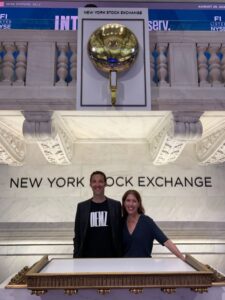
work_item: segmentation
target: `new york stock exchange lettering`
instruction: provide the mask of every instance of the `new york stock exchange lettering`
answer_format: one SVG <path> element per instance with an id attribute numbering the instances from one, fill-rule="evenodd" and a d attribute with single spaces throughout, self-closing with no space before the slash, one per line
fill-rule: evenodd
<path id="1" fill-rule="evenodd" d="M 203 176 L 172 176 L 146 176 L 142 175 L 137 177 L 131 176 L 127 176 L 107 177 L 107 186 L 110 187 L 116 186 L 119 187 L 133 187 L 138 186 L 138 187 L 161 188 L 204 188 L 208 188 L 213 187 L 213 181 L 211 176 L 201 177 Z M 81 177 L 72 177 L 74 176 L 65 177 L 59 176 L 61 177 L 39 177 L 41 178 L 33 177 L 24 177 L 10 178 L 9 184 L 10 188 L 18 189 L 35 188 L 40 188 L 42 185 L 49 186 L 49 188 L 86 188 L 89 184 L 89 178 Z"/>

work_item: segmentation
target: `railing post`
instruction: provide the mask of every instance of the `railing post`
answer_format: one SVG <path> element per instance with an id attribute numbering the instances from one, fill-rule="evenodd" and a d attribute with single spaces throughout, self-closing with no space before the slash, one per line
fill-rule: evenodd
<path id="1" fill-rule="evenodd" d="M 157 60 L 157 74 L 159 81 L 158 85 L 161 86 L 168 86 L 167 78 L 168 76 L 168 58 L 165 53 L 166 53 L 168 47 L 168 43 L 157 43 L 157 45 L 156 47 L 159 54 Z"/>
<path id="2" fill-rule="evenodd" d="M 59 52 L 59 56 L 57 58 L 57 69 L 58 81 L 56 82 L 56 86 L 67 86 L 67 83 L 66 78 L 68 74 L 68 60 L 67 55 L 68 47 L 68 43 L 57 43 L 57 48 Z"/>
<path id="3" fill-rule="evenodd" d="M 209 48 L 209 52 L 211 55 L 209 61 L 209 75 L 212 87 L 213 86 L 221 86 L 221 69 L 220 62 L 219 58 L 217 54 L 218 53 L 221 46 L 220 44 L 216 44 L 210 43 Z"/>
<path id="4" fill-rule="evenodd" d="M 19 53 L 16 59 L 15 74 L 16 72 L 16 80 L 13 84 L 13 85 L 20 86 L 24 86 L 25 84 L 26 69 L 27 63 L 26 53 L 27 51 L 27 43 L 25 42 L 16 42 L 16 47 Z"/>
<path id="5" fill-rule="evenodd" d="M 14 69 L 15 59 L 13 55 L 13 53 L 15 50 L 15 46 L 13 42 L 4 42 L 3 44 L 4 50 L 5 48 L 6 53 L 4 56 L 2 66 L 2 71 L 3 79 L 0 84 L 1 85 L 9 86 L 12 85 L 14 74 Z"/>
<path id="6" fill-rule="evenodd" d="M 56 53 L 55 46 L 55 42 L 30 42 L 28 46 L 27 69 L 27 75 L 26 86 L 53 86 L 55 79 L 55 57 Z"/>
<path id="7" fill-rule="evenodd" d="M 170 43 L 169 50 L 169 62 L 170 82 L 171 86 L 197 86 L 198 84 L 197 65 L 197 61 L 196 48 L 195 43 L 183 43 Z"/>
<path id="8" fill-rule="evenodd" d="M 197 44 L 198 60 L 198 67 L 199 85 L 202 86 L 209 86 L 208 77 L 209 73 L 208 68 L 207 58 L 205 54 L 206 51 L 208 47 L 208 45 L 207 43 L 201 44 L 203 43 L 199 43 Z"/>

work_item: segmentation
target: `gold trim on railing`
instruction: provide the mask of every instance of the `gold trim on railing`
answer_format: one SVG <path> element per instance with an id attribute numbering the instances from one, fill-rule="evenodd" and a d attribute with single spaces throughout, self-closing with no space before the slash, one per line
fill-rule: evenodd
<path id="1" fill-rule="evenodd" d="M 134 294 L 141 294 L 143 291 L 143 289 L 141 288 L 130 288 L 129 291 Z"/>
<path id="2" fill-rule="evenodd" d="M 78 289 L 65 289 L 64 292 L 66 295 L 74 295 L 78 293 Z"/>
<path id="3" fill-rule="evenodd" d="M 208 288 L 204 287 L 194 287 L 196 288 L 191 288 L 191 290 L 195 292 L 203 294 L 202 293 L 208 292 Z"/>
<path id="4" fill-rule="evenodd" d="M 102 295 L 105 295 L 110 293 L 110 289 L 106 289 L 102 288 L 104 289 L 98 289 L 98 293 Z"/>
<path id="5" fill-rule="evenodd" d="M 161 288 L 161 291 L 168 294 L 171 294 L 176 292 L 176 288 Z"/>
<path id="6" fill-rule="evenodd" d="M 41 296 L 45 294 L 46 292 L 47 294 L 47 290 L 32 290 L 31 293 L 31 295 Z"/>

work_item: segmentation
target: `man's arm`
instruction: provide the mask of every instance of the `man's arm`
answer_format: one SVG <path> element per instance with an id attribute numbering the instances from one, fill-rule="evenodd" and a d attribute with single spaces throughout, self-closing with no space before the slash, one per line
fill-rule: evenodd
<path id="1" fill-rule="evenodd" d="M 117 251 L 117 255 L 118 257 L 122 257 L 123 256 L 122 239 L 122 210 L 121 203 L 119 202 L 117 202 L 117 212 L 116 216 L 118 224 L 117 229 L 117 234 L 116 232 L 117 238 L 117 246 L 116 244 Z"/>
<path id="2" fill-rule="evenodd" d="M 185 261 L 185 256 L 181 253 L 177 247 L 171 240 L 167 240 L 164 244 L 164 246 L 165 246 L 176 256 L 182 260 Z"/>
<path id="3" fill-rule="evenodd" d="M 80 247 L 80 212 L 79 205 L 78 203 L 75 219 L 75 224 L 74 233 L 75 235 L 73 240 L 74 244 L 73 258 L 77 258 L 78 256 L 79 251 Z"/>

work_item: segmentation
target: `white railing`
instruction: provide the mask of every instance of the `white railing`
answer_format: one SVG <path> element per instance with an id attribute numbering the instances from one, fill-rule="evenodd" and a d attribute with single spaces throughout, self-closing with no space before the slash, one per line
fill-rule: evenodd
<path id="1" fill-rule="evenodd" d="M 26 73 L 27 59 L 27 43 L 25 42 L 3 42 L 0 46 L 1 61 L 0 62 L 0 73 L 1 75 L 0 80 L 0 85 L 11 86 L 9 85 L 24 86 L 25 84 Z"/>
<path id="2" fill-rule="evenodd" d="M 54 105 L 54 109 L 75 109 L 76 71 L 77 60 L 76 51 L 76 32 L 68 31 L 51 31 L 12 30 L 8 31 L 1 31 L 0 46 L 0 90 L 0 109 L 5 109 L 10 102 L 10 108 L 26 109 L 31 99 L 33 104 L 46 105 L 50 108 Z M 152 89 L 153 109 L 166 109 L 173 110 L 173 106 L 179 104 L 183 110 L 188 102 L 193 101 L 196 110 L 200 102 L 205 98 L 206 109 L 217 109 L 218 100 L 218 111 L 225 106 L 224 94 L 225 78 L 225 43 L 222 43 L 225 33 L 207 32 L 186 32 L 176 31 L 172 32 L 150 32 L 150 48 Z M 215 88 L 217 88 L 217 96 L 215 101 Z"/>
<path id="3" fill-rule="evenodd" d="M 152 81 L 159 86 L 175 86 L 179 83 L 174 78 L 174 72 L 176 72 L 177 79 L 178 77 L 184 78 L 184 72 L 187 79 L 190 74 L 190 84 L 202 87 L 213 87 L 224 86 L 225 82 L 225 44 L 221 43 L 222 36 L 214 32 L 178 32 L 155 32 L 150 34 L 151 60 Z M 188 79 L 182 83 L 188 83 Z"/>
<path id="4" fill-rule="evenodd" d="M 57 55 L 57 62 L 56 75 L 57 73 L 56 80 L 56 86 L 71 86 L 76 85 L 76 77 L 77 63 L 76 44 L 72 42 L 66 43 L 58 42 L 56 43 Z"/>

